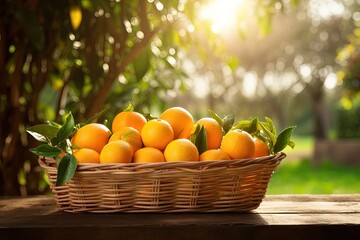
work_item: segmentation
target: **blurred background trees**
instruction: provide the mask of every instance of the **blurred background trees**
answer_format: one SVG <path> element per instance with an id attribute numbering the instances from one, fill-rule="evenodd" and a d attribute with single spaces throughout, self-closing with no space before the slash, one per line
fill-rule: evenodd
<path id="1" fill-rule="evenodd" d="M 49 120 L 60 121 L 64 114 L 71 110 L 78 123 L 104 109 L 109 109 L 106 117 L 110 119 L 131 100 L 138 111 L 156 113 L 172 105 L 181 105 L 191 110 L 195 116 L 203 115 L 209 107 L 221 114 L 236 113 L 239 117 L 266 116 L 273 117 L 280 127 L 291 124 L 298 124 L 298 134 L 313 134 L 319 139 L 329 137 L 329 132 L 335 131 L 336 118 L 332 117 L 337 110 L 343 117 L 351 111 L 360 119 L 357 96 L 359 91 L 359 39 L 360 15 L 357 1 L 285 1 L 281 0 L 261 1 L 218 1 L 140 0 L 130 1 L 106 0 L 50 1 L 38 0 L 20 1 L 1 0 L 0 7 L 0 79 L 0 195 L 25 195 L 46 192 L 48 188 L 36 159 L 28 150 L 38 144 L 24 131 L 27 127 Z M 347 127 L 350 120 L 346 117 L 337 120 Z M 343 93 L 337 90 L 343 85 L 347 90 Z M 358 121 L 354 121 L 352 128 L 358 127 Z"/>

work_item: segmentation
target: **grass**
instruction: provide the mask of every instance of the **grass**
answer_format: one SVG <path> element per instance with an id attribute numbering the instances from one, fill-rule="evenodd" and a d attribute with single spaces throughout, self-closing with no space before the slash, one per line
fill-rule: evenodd
<path id="1" fill-rule="evenodd" d="M 287 147 L 284 150 L 284 151 L 289 157 L 296 156 L 308 155 L 312 154 L 314 147 L 314 138 L 309 136 L 296 136 L 296 135 L 292 137 L 292 139 L 295 143 L 296 144 L 294 149 Z"/>
<path id="2" fill-rule="evenodd" d="M 333 163 L 329 161 L 325 162 L 318 166 L 313 166 L 309 159 L 296 160 L 286 161 L 286 158 L 276 170 L 271 179 L 267 190 L 267 194 L 341 194 L 360 193 L 360 167 L 349 166 L 345 166 Z"/>
<path id="3" fill-rule="evenodd" d="M 283 150 L 287 155 L 287 156 L 276 170 L 271 179 L 268 187 L 267 194 L 339 194 L 360 193 L 360 166 L 345 166 L 328 161 L 324 162 L 318 166 L 313 165 L 310 159 L 312 155 L 314 147 L 314 138 L 307 136 L 295 136 L 291 139 L 296 143 L 295 150 L 288 147 Z"/>

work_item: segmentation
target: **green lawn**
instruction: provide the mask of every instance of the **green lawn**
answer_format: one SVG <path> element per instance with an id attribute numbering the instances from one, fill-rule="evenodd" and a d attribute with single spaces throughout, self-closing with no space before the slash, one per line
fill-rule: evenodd
<path id="1" fill-rule="evenodd" d="M 314 138 L 309 136 L 296 136 L 296 135 L 292 137 L 292 139 L 295 143 L 296 144 L 294 149 L 291 148 L 287 146 L 283 151 L 289 156 L 287 157 L 293 158 L 293 157 L 297 158 L 297 156 L 305 156 L 303 155 L 309 156 L 312 154 L 314 147 Z"/>
<path id="2" fill-rule="evenodd" d="M 297 144 L 294 150 L 289 147 L 285 148 L 284 151 L 288 156 L 284 159 L 276 170 L 271 179 L 267 192 L 267 194 L 325 194 L 360 193 L 360 166 L 356 167 L 350 166 L 345 166 L 333 163 L 331 161 L 325 162 L 318 166 L 313 166 L 310 159 L 312 155 L 314 146 L 314 140 L 312 137 L 300 136 L 293 136 L 292 140 Z"/>
<path id="3" fill-rule="evenodd" d="M 295 160 L 288 160 L 285 158 L 278 167 L 272 177 L 269 186 L 267 190 L 267 194 L 337 194 L 360 193 L 360 166 L 356 167 L 338 165 L 329 161 L 323 163 L 319 166 L 313 166 L 309 159 Z"/>

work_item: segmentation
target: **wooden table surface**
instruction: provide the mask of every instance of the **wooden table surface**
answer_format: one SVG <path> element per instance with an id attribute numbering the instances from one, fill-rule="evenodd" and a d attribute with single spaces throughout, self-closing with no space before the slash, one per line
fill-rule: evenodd
<path id="1" fill-rule="evenodd" d="M 360 239 L 360 193 L 350 195 L 268 195 L 263 201 L 259 208 L 252 212 L 246 213 L 182 213 L 178 214 L 168 213 L 120 213 L 112 214 L 66 213 L 58 211 L 52 196 L 39 196 L 23 198 L 0 198 L 0 240 L 15 239 L 77 239 L 125 239 L 129 240 L 144 239 L 180 239 L 184 240 L 193 239 L 274 239 L 278 240 L 285 239 Z"/>

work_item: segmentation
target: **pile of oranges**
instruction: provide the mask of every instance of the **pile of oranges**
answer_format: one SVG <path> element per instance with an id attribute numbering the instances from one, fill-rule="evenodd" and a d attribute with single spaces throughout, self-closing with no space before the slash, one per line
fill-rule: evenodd
<path id="1" fill-rule="evenodd" d="M 224 160 L 239 159 L 258 157 L 269 155 L 269 147 L 262 141 L 253 137 L 248 132 L 237 129 L 228 131 L 225 135 L 221 125 L 215 119 L 207 117 L 202 118 L 195 122 L 191 114 L 185 109 L 181 107 L 173 107 L 164 111 L 159 118 L 148 120 L 140 113 L 133 111 L 123 111 L 116 115 L 112 122 L 111 132 L 105 125 L 97 123 L 90 123 L 77 130 L 71 139 L 74 155 L 79 163 L 146 163 L 163 162 L 186 161 Z M 196 145 L 192 142 L 190 137 L 195 131 L 198 125 L 203 126 L 206 132 L 207 149 L 200 154 Z"/>

